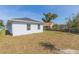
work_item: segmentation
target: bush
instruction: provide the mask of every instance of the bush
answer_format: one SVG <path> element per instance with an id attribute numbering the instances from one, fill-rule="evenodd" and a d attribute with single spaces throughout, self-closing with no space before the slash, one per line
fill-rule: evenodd
<path id="1" fill-rule="evenodd" d="M 58 24 L 54 24 L 53 26 L 53 30 L 59 30 L 59 25 Z"/>

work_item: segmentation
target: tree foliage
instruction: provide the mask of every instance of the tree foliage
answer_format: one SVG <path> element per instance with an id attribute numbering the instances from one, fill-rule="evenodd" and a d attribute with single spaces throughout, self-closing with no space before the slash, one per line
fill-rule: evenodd
<path id="1" fill-rule="evenodd" d="M 4 21 L 0 20 L 0 26 L 4 26 L 3 22 Z"/>
<path id="2" fill-rule="evenodd" d="M 58 24 L 54 24 L 53 26 L 53 30 L 59 30 L 59 25 Z"/>
<path id="3" fill-rule="evenodd" d="M 45 22 L 52 22 L 50 21 L 58 17 L 58 15 L 57 14 L 53 14 L 49 12 L 50 13 L 45 14 L 47 13 L 42 14 L 44 15 L 44 18 L 41 19 Z"/>
<path id="4" fill-rule="evenodd" d="M 77 32 L 78 34 L 79 30 L 79 14 L 75 15 L 74 16 L 71 20 L 71 18 L 68 19 L 67 26 L 69 31 L 72 32 Z"/>

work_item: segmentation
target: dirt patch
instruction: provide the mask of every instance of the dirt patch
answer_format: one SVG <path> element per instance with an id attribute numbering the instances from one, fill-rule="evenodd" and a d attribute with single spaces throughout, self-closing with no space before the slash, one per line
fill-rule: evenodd
<path id="1" fill-rule="evenodd" d="M 61 50 L 56 52 L 58 53 L 63 54 L 79 54 L 79 50 L 69 49 L 60 49 Z"/>

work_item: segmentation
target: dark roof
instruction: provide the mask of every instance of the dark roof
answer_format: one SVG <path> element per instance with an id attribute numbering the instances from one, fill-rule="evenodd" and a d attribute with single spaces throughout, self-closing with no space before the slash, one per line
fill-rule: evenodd
<path id="1" fill-rule="evenodd" d="M 35 23 L 44 23 L 36 20 L 34 20 L 30 18 L 12 18 L 12 19 L 8 21 L 13 22 L 24 22 Z"/>
<path id="2" fill-rule="evenodd" d="M 30 21 L 39 22 L 41 21 L 34 20 L 30 18 L 11 18 L 14 20 L 19 20 Z"/>

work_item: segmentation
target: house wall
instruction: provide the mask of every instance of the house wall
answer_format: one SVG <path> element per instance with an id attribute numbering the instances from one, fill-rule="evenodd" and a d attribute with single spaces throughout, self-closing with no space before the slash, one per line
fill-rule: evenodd
<path id="1" fill-rule="evenodd" d="M 12 30 L 13 36 L 24 35 L 25 34 L 29 34 L 36 33 L 43 32 L 43 25 L 40 25 L 40 29 L 38 29 L 38 25 L 36 24 L 31 24 L 31 30 L 27 30 L 27 23 L 14 22 L 12 24 Z"/>

